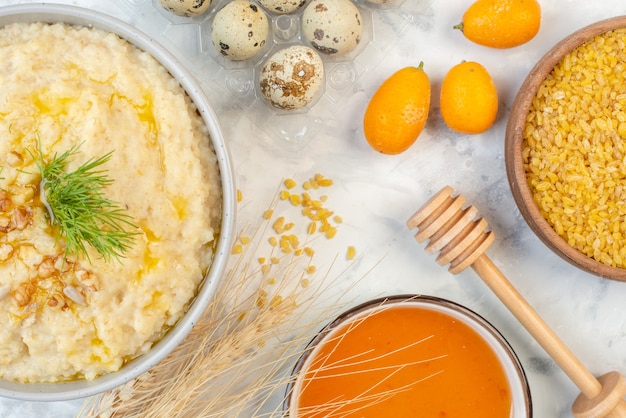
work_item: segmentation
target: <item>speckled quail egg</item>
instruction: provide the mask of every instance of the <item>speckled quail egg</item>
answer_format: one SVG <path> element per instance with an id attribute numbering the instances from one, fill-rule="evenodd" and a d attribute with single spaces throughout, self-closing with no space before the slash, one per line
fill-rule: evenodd
<path id="1" fill-rule="evenodd" d="M 259 79 L 260 90 L 265 99 L 276 108 L 290 110 L 303 108 L 314 100 L 320 94 L 324 81 L 324 65 L 320 56 L 314 49 L 304 45 L 293 45 L 280 49 L 268 58 L 261 69 Z"/>
<path id="2" fill-rule="evenodd" d="M 258 0 L 261 5 L 271 12 L 279 14 L 288 14 L 293 13 L 306 4 L 306 0 Z"/>
<path id="3" fill-rule="evenodd" d="M 342 55 L 353 51 L 359 44 L 363 31 L 363 20 L 359 10 L 351 0 L 312 0 L 306 7 L 302 15 L 302 32 L 304 37 L 314 48 L 323 53 L 331 55 Z"/>
<path id="4" fill-rule="evenodd" d="M 253 57 L 260 52 L 268 39 L 269 25 L 267 15 L 258 5 L 247 0 L 235 0 L 228 3 L 215 14 L 212 24 L 211 33 L 212 42 L 217 51 L 225 58 L 236 61 L 245 60 Z"/>
<path id="5" fill-rule="evenodd" d="M 163 8 L 176 15 L 189 17 L 196 16 L 200 15 L 207 11 L 211 4 L 211 0 L 159 0 L 159 3 Z"/>

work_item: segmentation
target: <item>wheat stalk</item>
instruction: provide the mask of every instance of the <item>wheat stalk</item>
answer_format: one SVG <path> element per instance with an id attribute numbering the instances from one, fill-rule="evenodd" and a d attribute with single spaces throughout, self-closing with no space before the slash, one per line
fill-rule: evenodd
<path id="1" fill-rule="evenodd" d="M 328 296 L 320 304 L 332 267 L 321 278 L 311 272 L 311 256 L 302 258 L 302 252 L 286 250 L 279 257 L 274 247 L 269 251 L 273 266 L 259 264 L 257 256 L 268 236 L 281 231 L 271 230 L 269 216 L 265 216 L 253 230 L 252 238 L 240 232 L 240 244 L 232 261 L 225 279 L 203 317 L 180 346 L 163 361 L 145 374 L 121 387 L 87 400 L 78 415 L 83 418 L 94 417 L 197 417 L 278 416 L 282 414 L 280 405 L 264 413 L 268 399 L 285 397 L 284 390 L 292 378 L 290 369 L 320 325 L 319 318 L 326 318 L 338 305 L 329 302 Z M 272 212 L 285 195 L 285 190 L 275 195 L 270 207 Z M 332 294 L 333 299 L 338 302 L 343 295 Z M 305 287 L 301 284 L 315 282 L 315 286 Z M 328 221 L 325 217 L 322 222 L 328 227 Z M 270 279 L 275 284 L 268 289 Z"/>
<path id="2" fill-rule="evenodd" d="M 335 232 L 328 219 L 332 213 L 319 205 L 324 200 L 313 201 L 307 192 L 302 194 L 305 209 L 314 208 L 307 216 L 322 227 L 318 229 L 307 226 L 306 238 L 302 244 L 296 239 L 276 240 L 276 234 L 289 238 L 290 223 L 278 216 L 272 223 L 272 214 L 280 202 L 286 200 L 298 208 L 300 200 L 288 191 L 279 189 L 270 206 L 250 235 L 240 232 L 226 276 L 205 314 L 181 345 L 163 361 L 137 379 L 104 394 L 87 400 L 78 414 L 80 418 L 141 418 L 252 417 L 285 417 L 283 409 L 295 381 L 291 370 L 306 349 L 308 341 L 315 336 L 325 319 L 335 316 L 345 293 L 328 288 L 350 270 L 350 264 L 334 275 L 335 259 L 324 275 L 316 274 L 311 262 L 314 252 L 309 246 L 321 235 L 331 239 Z M 352 399 L 337 399 L 304 411 L 308 417 L 343 417 L 389 399 L 396 394 L 439 374 L 440 369 L 405 386 L 380 391 L 383 381 Z M 388 367 L 388 379 L 413 363 Z M 360 364 L 363 353 L 345 361 Z M 267 257 L 259 257 L 259 253 L 266 253 L 267 241 L 272 243 Z M 414 364 L 436 360 L 437 358 L 416 359 Z M 288 190 L 294 187 L 293 180 L 283 182 Z M 331 184 L 317 174 L 312 180 Z M 314 365 L 322 370 L 335 364 Z"/>

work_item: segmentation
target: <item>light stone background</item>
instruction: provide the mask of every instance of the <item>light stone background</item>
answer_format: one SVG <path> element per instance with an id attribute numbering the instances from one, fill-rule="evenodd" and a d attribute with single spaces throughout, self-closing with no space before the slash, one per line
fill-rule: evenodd
<path id="1" fill-rule="evenodd" d="M 57 2 L 89 7 L 130 22 L 163 43 L 193 71 L 213 101 L 231 151 L 238 186 L 247 202 L 238 219 L 240 225 L 253 222 L 267 205 L 282 178 L 291 177 L 301 182 L 318 171 L 334 180 L 328 203 L 345 220 L 333 244 L 334 248 L 355 244 L 360 257 L 347 273 L 332 283 L 339 293 L 347 289 L 345 307 L 377 296 L 404 293 L 428 294 L 451 299 L 482 314 L 503 333 L 519 355 L 531 386 L 535 418 L 570 417 L 570 406 L 579 391 L 470 269 L 453 277 L 417 244 L 405 226 L 406 219 L 436 191 L 449 184 L 475 204 L 496 233 L 496 241 L 487 254 L 586 366 L 597 375 L 614 369 L 626 374 L 626 283 L 613 282 L 578 271 L 546 249 L 521 218 L 508 188 L 503 157 L 504 131 L 510 106 L 519 87 L 531 67 L 556 42 L 573 31 L 598 20 L 626 13 L 624 1 L 541 0 L 543 13 L 541 31 L 530 43 L 508 50 L 488 49 L 471 43 L 452 29 L 471 0 L 405 0 L 397 10 L 372 11 L 368 18 L 373 28 L 366 38 L 369 45 L 350 63 L 331 63 L 328 80 L 340 89 L 327 88 L 325 96 L 307 113 L 284 117 L 273 113 L 251 95 L 237 95 L 228 83 L 245 81 L 250 69 L 222 68 L 198 42 L 198 26 L 193 22 L 172 21 L 156 10 L 151 0 L 78 0 Z M 414 146 L 399 156 L 383 156 L 372 151 L 364 141 L 361 124 L 364 107 L 378 85 L 395 70 L 422 62 L 431 79 L 433 91 L 431 115 L 426 128 Z M 462 60 L 480 61 L 491 73 L 498 88 L 501 108 L 495 125 L 483 135 L 465 136 L 451 132 L 442 122 L 438 110 L 438 93 L 445 71 Z M 0 399 L 0 417 L 73 417 L 83 400 L 42 404 Z M 2 5 L 30 2 L 2 0 Z M 346 71 L 354 80 L 344 84 Z M 320 326 L 331 318 L 321 318 Z"/>

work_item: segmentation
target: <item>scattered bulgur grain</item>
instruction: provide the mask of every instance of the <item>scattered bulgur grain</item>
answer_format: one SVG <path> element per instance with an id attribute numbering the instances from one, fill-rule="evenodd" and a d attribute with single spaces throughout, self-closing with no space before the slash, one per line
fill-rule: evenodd
<path id="1" fill-rule="evenodd" d="M 286 237 L 288 238 L 290 243 L 294 249 L 298 248 L 300 244 L 299 242 L 299 238 L 295 234 L 291 234 Z"/>
<path id="2" fill-rule="evenodd" d="M 321 187 L 329 187 L 334 183 L 320 174 L 316 174 L 303 183 L 299 192 L 295 190 L 298 185 L 296 181 L 289 178 L 283 181 L 284 189 L 278 192 L 277 200 L 288 201 L 293 207 L 299 207 L 302 215 L 307 222 L 306 227 L 306 236 L 311 236 L 319 233 L 329 238 L 334 237 L 337 232 L 337 226 L 344 221 L 341 217 L 325 206 L 328 199 L 328 195 L 315 196 L 315 190 Z M 310 246 L 301 245 L 296 222 L 288 222 L 285 216 L 277 216 L 273 206 L 262 213 L 262 219 L 268 221 L 273 233 L 267 239 L 269 244 L 285 255 L 292 254 L 299 257 L 304 255 L 312 260 L 315 252 Z M 276 250 L 272 250 L 268 256 L 259 256 L 257 260 L 266 286 L 276 284 L 276 274 L 284 274 L 278 266 L 283 257 L 273 255 Z M 259 308 L 264 308 L 277 306 L 284 302 L 280 296 L 270 296 L 266 290 L 261 290 L 255 300 Z M 240 254 L 247 250 L 246 246 L 252 242 L 253 237 L 240 235 L 233 248 L 233 253 Z M 300 286 L 304 288 L 309 287 L 311 277 L 316 273 L 317 269 L 315 265 L 309 264 L 304 268 L 303 275 L 311 276 L 307 278 L 300 277 Z M 238 190 L 238 199 L 241 199 L 241 194 Z M 243 320 L 244 314 L 242 313 L 239 320 Z"/>
<path id="3" fill-rule="evenodd" d="M 242 191 L 239 189 L 237 189 L 237 202 L 241 202 L 243 199 Z"/>
<path id="4" fill-rule="evenodd" d="M 285 218 L 281 216 L 282 217 L 279 217 L 274 221 L 273 226 L 274 231 L 278 234 L 282 234 L 284 232 L 284 228 Z"/>
<path id="5" fill-rule="evenodd" d="M 231 254 L 241 254 L 243 250 L 243 246 L 239 243 L 236 243 L 233 247 L 231 252 L 233 253 Z"/>
<path id="6" fill-rule="evenodd" d="M 356 250 L 354 246 L 348 246 L 347 250 L 346 257 L 348 260 L 353 260 L 356 255 Z"/>
<path id="7" fill-rule="evenodd" d="M 302 198 L 300 195 L 296 194 L 291 194 L 289 198 L 290 202 L 295 206 L 299 206 L 302 202 Z"/>
<path id="8" fill-rule="evenodd" d="M 559 62 L 540 87 L 528 113 L 522 153 L 528 182 L 539 210 L 555 231 L 572 246 L 588 256 L 608 265 L 625 268 L 626 255 L 626 189 L 626 71 L 626 29 L 618 29 L 596 37 L 572 51 Z"/>
<path id="9" fill-rule="evenodd" d="M 295 187 L 298 184 L 292 179 L 286 179 L 284 182 L 284 184 L 287 189 L 291 189 Z"/>
<path id="10" fill-rule="evenodd" d="M 288 236 L 283 235 L 280 239 L 279 245 L 282 252 L 286 254 L 292 253 L 293 251 L 290 240 L 286 237 Z"/>

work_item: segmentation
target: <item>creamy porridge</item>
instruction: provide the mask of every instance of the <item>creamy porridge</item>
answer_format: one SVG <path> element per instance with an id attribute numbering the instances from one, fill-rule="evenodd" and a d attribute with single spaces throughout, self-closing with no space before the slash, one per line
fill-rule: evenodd
<path id="1" fill-rule="evenodd" d="M 50 382 L 93 377 L 118 370 L 125 362 L 146 352 L 182 316 L 211 262 L 214 237 L 219 226 L 221 194 L 217 165 L 204 124 L 177 82 L 150 56 L 114 35 L 103 31 L 57 24 L 15 24 L 0 29 L 0 329 L 0 378 L 24 382 Z M 106 197 L 123 205 L 139 229 L 131 248 L 118 260 L 106 260 L 89 247 L 89 258 L 64 254 L 64 240 L 57 240 L 47 211 L 39 197 L 40 175 L 34 160 L 39 148 L 45 160 L 74 147 L 78 147 L 67 168 L 69 172 L 88 160 L 112 152 L 111 158 L 103 167 L 113 182 L 105 189 Z"/>

